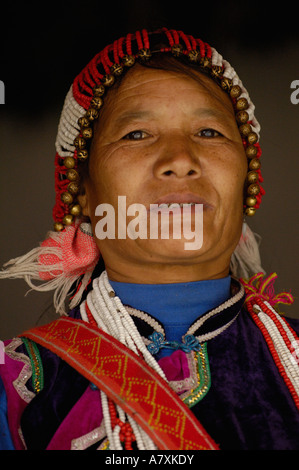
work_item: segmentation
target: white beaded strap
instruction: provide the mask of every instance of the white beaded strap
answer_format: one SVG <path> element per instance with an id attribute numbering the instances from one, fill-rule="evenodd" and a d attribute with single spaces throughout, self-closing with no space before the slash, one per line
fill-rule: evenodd
<path id="1" fill-rule="evenodd" d="M 61 157 L 72 156 L 75 150 L 74 140 L 77 135 L 79 130 L 78 119 L 85 114 L 85 109 L 77 103 L 73 95 L 73 87 L 71 86 L 66 96 L 60 119 L 58 128 L 58 132 L 55 145 L 56 146 L 56 150 Z"/>
<path id="2" fill-rule="evenodd" d="M 299 397 L 299 364 L 295 361 L 292 353 L 288 347 L 278 328 L 275 323 L 261 308 L 258 304 L 254 304 L 253 307 L 258 317 L 265 327 L 272 340 L 276 351 L 288 377 L 292 384 Z M 287 325 L 280 319 L 278 314 L 268 302 L 265 302 L 265 304 L 273 313 L 283 327 L 285 331 L 287 331 L 288 336 L 292 341 L 296 339 L 291 332 L 291 330 L 287 328 Z"/>

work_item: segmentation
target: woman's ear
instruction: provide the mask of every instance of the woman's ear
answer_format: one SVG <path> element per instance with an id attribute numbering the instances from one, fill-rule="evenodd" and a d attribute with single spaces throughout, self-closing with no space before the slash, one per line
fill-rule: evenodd
<path id="1" fill-rule="evenodd" d="M 77 196 L 77 198 L 82 210 L 82 215 L 89 217 L 90 217 L 89 210 L 88 197 L 85 191 L 83 191 L 85 192 Z"/>

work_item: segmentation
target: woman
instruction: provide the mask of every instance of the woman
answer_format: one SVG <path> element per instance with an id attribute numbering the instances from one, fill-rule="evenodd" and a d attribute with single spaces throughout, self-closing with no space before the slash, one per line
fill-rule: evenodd
<path id="1" fill-rule="evenodd" d="M 273 295 L 274 274 L 264 280 L 255 238 L 244 220 L 244 216 L 252 216 L 259 207 L 263 193 L 260 165 L 259 126 L 248 93 L 233 68 L 209 45 L 182 32 L 163 28 L 150 34 L 144 30 L 116 41 L 97 55 L 75 80 L 66 98 L 56 140 L 56 204 L 53 212 L 55 228 L 39 248 L 10 263 L 2 277 L 24 277 L 31 286 L 41 290 L 54 290 L 54 302 L 57 312 L 66 314 L 66 296 L 72 292 L 68 317 L 30 331 L 7 343 L 5 362 L 1 367 L 4 448 L 29 449 L 245 449 L 296 449 L 298 426 L 298 375 L 296 322 L 288 323 L 272 308 L 277 302 L 292 302 L 290 294 Z M 34 287 L 33 279 L 46 280 L 42 286 Z M 190 234 L 200 242 L 190 247 Z M 162 236 L 164 223 L 168 229 L 167 236 Z"/>

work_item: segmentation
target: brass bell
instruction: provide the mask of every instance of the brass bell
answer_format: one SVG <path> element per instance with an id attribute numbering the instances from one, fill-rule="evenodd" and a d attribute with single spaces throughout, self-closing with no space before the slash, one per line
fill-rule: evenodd
<path id="1" fill-rule="evenodd" d="M 247 140 L 250 145 L 252 145 L 256 143 L 258 141 L 258 137 L 257 133 L 253 132 L 250 132 L 247 137 Z"/>
<path id="2" fill-rule="evenodd" d="M 223 77 L 221 81 L 221 86 L 223 90 L 229 92 L 232 86 L 232 81 L 231 79 L 227 77 Z"/>
<path id="3" fill-rule="evenodd" d="M 253 184 L 251 183 L 256 183 L 258 180 L 259 176 L 257 172 L 255 171 L 249 171 L 247 175 L 247 179 L 248 183 Z"/>
<path id="4" fill-rule="evenodd" d="M 246 199 L 246 205 L 250 207 L 252 207 L 256 205 L 257 201 L 256 197 L 252 196 L 248 196 Z"/>
<path id="5" fill-rule="evenodd" d="M 183 52 L 183 46 L 180 44 L 174 44 L 171 49 L 172 54 L 176 57 L 179 57 Z"/>
<path id="6" fill-rule="evenodd" d="M 258 158 L 255 158 L 251 159 L 248 166 L 250 170 L 258 170 L 261 166 L 260 160 Z"/>
<path id="7" fill-rule="evenodd" d="M 82 129 L 82 134 L 83 138 L 88 139 L 92 138 L 93 132 L 91 127 L 87 127 Z"/>
<path id="8" fill-rule="evenodd" d="M 113 85 L 115 81 L 115 77 L 112 75 L 106 74 L 108 75 L 105 75 L 102 79 L 102 83 L 105 87 L 109 87 Z"/>
<path id="9" fill-rule="evenodd" d="M 245 123 L 245 124 L 240 125 L 239 130 L 241 134 L 242 135 L 246 137 L 247 136 L 251 133 L 251 125 L 249 123 Z"/>
<path id="10" fill-rule="evenodd" d="M 188 52 L 188 58 L 190 62 L 195 63 L 199 60 L 200 56 L 200 52 L 197 50 L 192 50 Z"/>
<path id="11" fill-rule="evenodd" d="M 247 193 L 251 196 L 257 196 L 255 195 L 259 194 L 260 190 L 259 185 L 256 183 L 252 184 L 250 184 L 247 189 Z"/>
<path id="12" fill-rule="evenodd" d="M 211 72 L 211 76 L 215 78 L 221 78 L 223 73 L 223 70 L 221 66 L 212 66 Z"/>
<path id="13" fill-rule="evenodd" d="M 211 59 L 207 57 L 202 57 L 199 62 L 200 66 L 206 69 L 210 69 L 211 67 Z"/>
<path id="14" fill-rule="evenodd" d="M 66 225 L 71 225 L 73 221 L 73 216 L 70 214 L 68 214 L 64 216 L 63 220 L 63 224 Z"/>
<path id="15" fill-rule="evenodd" d="M 92 107 L 91 107 L 87 110 L 86 115 L 86 117 L 91 121 L 93 121 L 98 118 L 99 113 L 97 109 Z"/>
<path id="16" fill-rule="evenodd" d="M 86 142 L 84 138 L 80 136 L 78 136 L 74 141 L 74 143 L 75 147 L 79 150 L 84 149 L 86 146 Z"/>
<path id="17" fill-rule="evenodd" d="M 253 207 L 248 207 L 247 209 L 246 207 L 245 214 L 245 215 L 250 216 L 250 217 L 254 215 L 256 211 L 257 210 Z"/>
<path id="18" fill-rule="evenodd" d="M 84 128 L 89 126 L 90 124 L 89 120 L 88 120 L 87 116 L 83 116 L 78 119 L 78 123 L 80 127 L 80 128 Z"/>
<path id="19" fill-rule="evenodd" d="M 237 120 L 240 124 L 244 124 L 247 123 L 248 119 L 249 119 L 249 115 L 248 115 L 247 111 L 243 110 L 245 111 L 240 111 L 236 114 L 236 118 Z"/>
<path id="20" fill-rule="evenodd" d="M 150 59 L 151 55 L 152 55 L 149 49 L 141 49 L 140 51 L 139 49 L 138 56 L 141 61 L 145 61 Z"/>
<path id="21" fill-rule="evenodd" d="M 77 181 L 79 180 L 79 176 L 78 172 L 74 169 L 69 169 L 66 174 L 68 180 L 71 181 Z"/>
<path id="22" fill-rule="evenodd" d="M 54 230 L 57 232 L 59 232 L 63 230 L 64 229 L 64 225 L 62 223 L 58 222 L 57 221 L 54 225 Z"/>
<path id="23" fill-rule="evenodd" d="M 123 73 L 123 69 L 122 65 L 118 64 L 113 64 L 110 69 L 111 74 L 113 74 L 115 76 L 119 76 Z"/>
<path id="24" fill-rule="evenodd" d="M 76 182 L 71 182 L 67 187 L 68 191 L 72 194 L 76 194 L 78 193 L 80 188 L 79 187 L 78 183 Z"/>
<path id="25" fill-rule="evenodd" d="M 71 204 L 73 201 L 73 196 L 70 194 L 71 193 L 66 191 L 61 194 L 61 199 L 64 204 Z"/>
<path id="26" fill-rule="evenodd" d="M 254 145 L 250 145 L 246 148 L 245 152 L 248 158 L 251 158 L 249 159 L 256 157 L 258 150 Z"/>
<path id="27" fill-rule="evenodd" d="M 65 167 L 71 169 L 75 167 L 76 162 L 74 158 L 69 156 L 67 157 L 65 157 L 63 161 Z"/>
<path id="28" fill-rule="evenodd" d="M 77 205 L 72 206 L 70 210 L 71 215 L 75 216 L 79 216 L 81 213 L 81 206 L 79 204 L 75 204 Z"/>
<path id="29" fill-rule="evenodd" d="M 88 157 L 88 151 L 85 149 L 80 149 L 82 150 L 78 150 L 77 155 L 78 159 L 81 161 L 85 161 Z"/>
<path id="30" fill-rule="evenodd" d="M 93 89 L 93 95 L 98 96 L 102 96 L 105 92 L 105 87 L 101 84 L 96 86 Z"/>
<path id="31" fill-rule="evenodd" d="M 91 99 L 90 105 L 97 110 L 98 110 L 102 107 L 103 103 L 103 99 L 100 96 L 96 95 L 94 97 L 93 95 L 92 101 Z"/>
<path id="32" fill-rule="evenodd" d="M 243 97 L 243 98 L 238 99 L 235 106 L 238 111 L 242 111 L 247 109 L 248 107 L 248 103 L 247 99 Z"/>
<path id="33" fill-rule="evenodd" d="M 135 57 L 132 55 L 125 55 L 122 59 L 123 65 L 127 67 L 130 67 L 134 65 L 135 63 Z"/>
<path id="34" fill-rule="evenodd" d="M 239 85 L 235 85 L 231 87 L 230 94 L 231 98 L 237 98 L 241 95 L 242 91 Z"/>

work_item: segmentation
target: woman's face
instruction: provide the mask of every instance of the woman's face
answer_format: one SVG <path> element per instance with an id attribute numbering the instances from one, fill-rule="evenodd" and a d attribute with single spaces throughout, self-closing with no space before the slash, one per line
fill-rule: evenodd
<path id="1" fill-rule="evenodd" d="M 89 176 L 85 182 L 85 194 L 81 199 L 84 214 L 89 216 L 94 230 L 101 217 L 96 215 L 96 207 L 101 204 L 109 204 L 113 206 L 118 217 L 118 196 L 125 196 L 127 206 L 137 203 L 149 208 L 151 204 L 172 203 L 203 203 L 203 242 L 200 248 L 193 250 L 185 250 L 186 238 L 153 239 L 149 237 L 133 239 L 127 236 L 113 239 L 96 240 L 104 259 L 106 268 L 112 279 L 121 280 L 127 273 L 127 279 L 134 279 L 134 273 L 144 273 L 144 282 L 160 282 L 158 278 L 168 279 L 179 279 L 179 273 L 193 273 L 191 277 L 202 277 L 202 272 L 206 273 L 206 278 L 227 274 L 231 255 L 240 237 L 243 215 L 243 190 L 247 169 L 247 161 L 230 98 L 210 79 L 198 73 L 199 81 L 180 73 L 149 69 L 136 65 L 128 73 L 118 88 L 109 92 L 96 126 L 90 154 Z M 193 211 L 192 222 L 194 228 L 195 216 Z M 172 273 L 170 277 L 165 276 L 167 272 Z"/>

